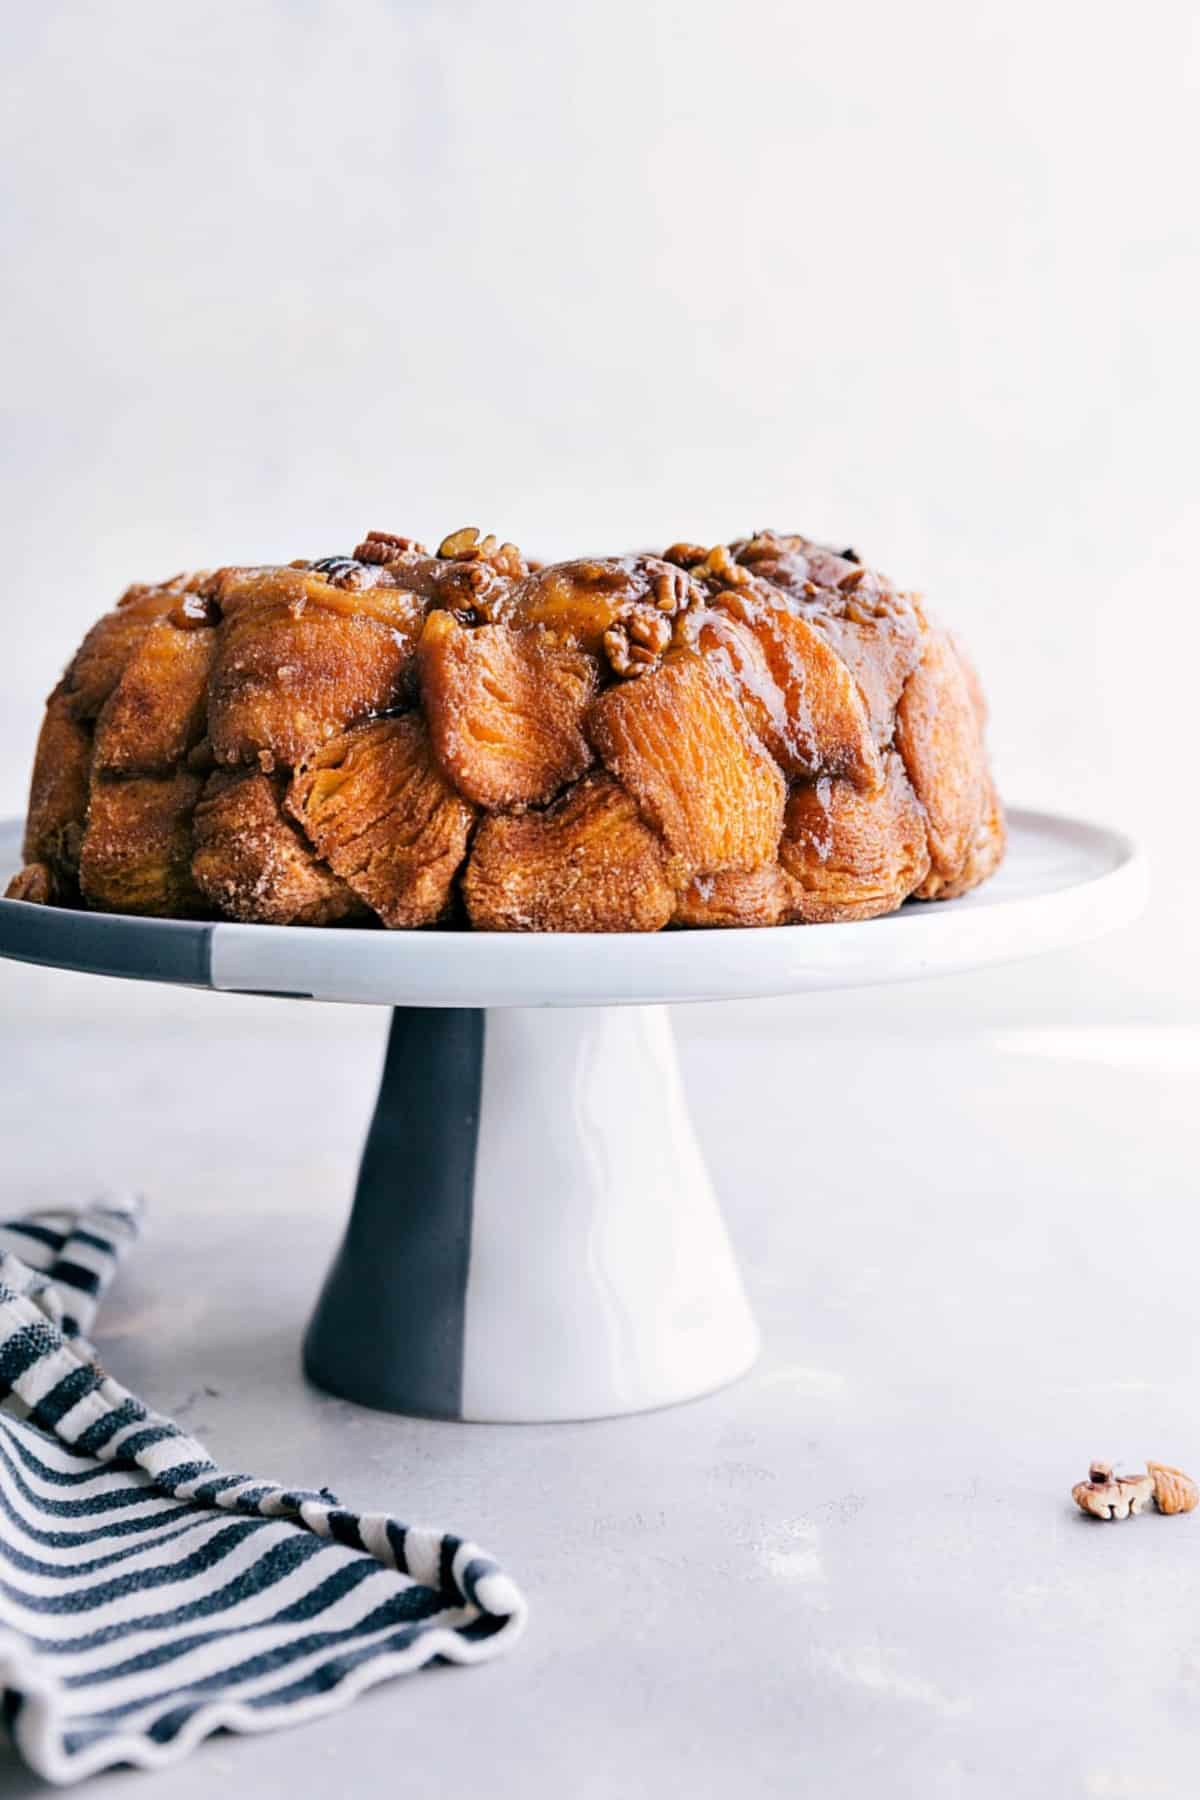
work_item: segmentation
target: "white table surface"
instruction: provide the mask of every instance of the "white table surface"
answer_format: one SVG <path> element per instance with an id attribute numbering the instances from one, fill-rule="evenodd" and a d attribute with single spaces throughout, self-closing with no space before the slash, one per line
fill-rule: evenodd
<path id="1" fill-rule="evenodd" d="M 476 1793 L 481 1770 L 493 1800 L 657 1795 L 1125 1797 L 1192 1795 L 1200 1736 L 1200 1515 L 1094 1527 L 1074 1512 L 1068 1492 L 1094 1455 L 1138 1465 L 1149 1455 L 1200 1471 L 1195 1267 L 1200 1046 L 1189 999 L 1138 986 L 1141 926 L 1088 951 L 918 986 L 677 1012 L 686 1080 L 768 1345 L 758 1369 L 715 1399 L 614 1423 L 544 1427 L 460 1427 L 377 1415 L 309 1390 L 298 1375 L 298 1335 L 343 1220 L 387 1025 L 383 1012 L 189 993 L 0 965 L 0 1126 L 4 1211 L 73 1197 L 103 1182 L 141 1186 L 152 1208 L 151 1233 L 113 1292 L 98 1343 L 114 1373 L 200 1435 L 225 1464 L 290 1481 L 331 1484 L 350 1502 L 465 1531 L 494 1551 L 526 1586 L 534 1610 L 527 1638 L 507 1660 L 477 1671 L 433 1670 L 379 1689 L 331 1721 L 257 1740 L 213 1739 L 177 1770 L 94 1781 L 90 1795 L 210 1796 L 214 1782 L 250 1796 L 419 1793 L 426 1800 Z M 42 1791 L 4 1750 L 0 1797 Z"/>

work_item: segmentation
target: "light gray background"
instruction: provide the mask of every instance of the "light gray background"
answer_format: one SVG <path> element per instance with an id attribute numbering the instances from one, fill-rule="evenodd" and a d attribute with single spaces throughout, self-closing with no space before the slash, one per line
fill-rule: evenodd
<path id="1" fill-rule="evenodd" d="M 769 1342 L 760 1371 L 716 1402 L 615 1426 L 504 1432 L 404 1424 L 319 1399 L 298 1384 L 295 1336 L 341 1218 L 379 1056 L 382 1015 L 196 995 L 0 967 L 6 1207 L 54 1200 L 104 1178 L 148 1189 L 156 1235 L 116 1301 L 108 1360 L 207 1433 L 217 1455 L 477 1533 L 530 1585 L 537 1613 L 528 1645 L 497 1670 L 416 1680 L 315 1731 L 208 1750 L 154 1792 L 392 1792 L 402 1765 L 422 1794 L 466 1792 L 453 1758 L 488 1751 L 497 1794 L 805 1793 L 1191 1799 L 1200 1712 L 1194 1575 L 1200 1518 L 1078 1530 L 1064 1494 L 1092 1454 L 1200 1463 L 1194 1290 L 1200 987 L 1191 916 L 1200 869 L 1192 772 L 1197 624 L 1200 40 L 1186 5 L 950 4 L 306 4 L 62 6 L 10 8 L 0 96 L 6 172 L 4 657 L 0 658 L 0 812 L 19 811 L 41 699 L 85 626 L 128 580 L 215 561 L 330 553 L 375 525 L 432 538 L 469 520 L 549 555 L 788 525 L 852 542 L 954 619 L 985 672 L 1000 781 L 1010 797 L 1124 823 L 1150 846 L 1157 889 L 1144 923 L 1087 951 L 927 986 L 678 1014 L 687 1077 Z M 190 1299 L 168 1302 L 181 1260 L 196 1276 Z M 284 1231 L 294 1253 L 254 1271 Z"/>

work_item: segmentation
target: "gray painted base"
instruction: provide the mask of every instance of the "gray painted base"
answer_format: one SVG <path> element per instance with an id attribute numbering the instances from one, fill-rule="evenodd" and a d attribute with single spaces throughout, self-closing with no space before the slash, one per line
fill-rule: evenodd
<path id="1" fill-rule="evenodd" d="M 378 1097 L 361 1163 L 350 1221 L 304 1340 L 304 1369 L 310 1379 L 330 1392 L 384 1410 L 451 1418 L 461 1417 L 466 1294 L 484 1037 L 484 1013 L 477 1009 L 395 1009 Z"/>

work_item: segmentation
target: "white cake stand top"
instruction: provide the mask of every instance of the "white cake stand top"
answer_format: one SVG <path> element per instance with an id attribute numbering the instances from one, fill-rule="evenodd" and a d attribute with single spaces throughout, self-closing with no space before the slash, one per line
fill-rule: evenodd
<path id="1" fill-rule="evenodd" d="M 632 934 L 492 934 L 457 931 L 287 927 L 142 919 L 0 901 L 0 956 L 67 969 L 232 991 L 394 1006 L 488 1007 L 647 1004 L 760 997 L 905 980 L 999 963 L 1077 944 L 1130 921 L 1143 906 L 1147 888 L 1145 860 L 1129 839 L 1113 830 L 1044 812 L 1012 811 L 1009 853 L 999 873 L 975 893 L 947 903 L 910 903 L 895 914 L 862 923 Z M 0 825 L 0 886 L 20 864 L 20 825 Z"/>

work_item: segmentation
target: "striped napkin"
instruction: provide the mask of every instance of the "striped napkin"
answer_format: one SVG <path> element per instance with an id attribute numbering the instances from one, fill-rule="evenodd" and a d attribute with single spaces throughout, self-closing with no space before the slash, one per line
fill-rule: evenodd
<path id="1" fill-rule="evenodd" d="M 307 1721 L 344 1706 L 370 1685 L 434 1659 L 467 1664 L 491 1658 L 514 1641 L 524 1623 L 525 1603 L 514 1583 L 478 1548 L 452 1535 L 404 1526 L 388 1515 L 349 1512 L 330 1491 L 288 1488 L 219 1469 L 200 1445 L 105 1374 L 86 1340 L 104 1289 L 139 1227 L 136 1205 L 112 1202 L 72 1214 L 37 1215 L 0 1225 L 0 1682 L 9 1730 L 23 1758 L 43 1778 L 64 1784 L 119 1762 L 154 1768 L 178 1759 L 215 1730 L 260 1731 Z"/>

